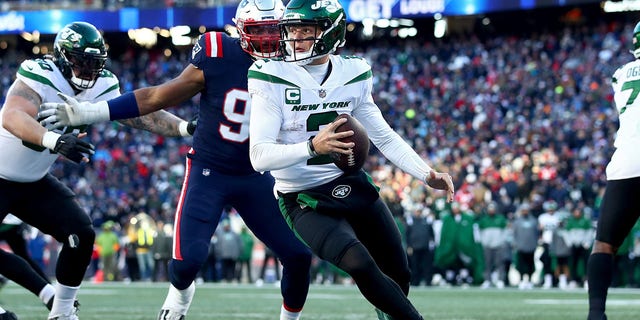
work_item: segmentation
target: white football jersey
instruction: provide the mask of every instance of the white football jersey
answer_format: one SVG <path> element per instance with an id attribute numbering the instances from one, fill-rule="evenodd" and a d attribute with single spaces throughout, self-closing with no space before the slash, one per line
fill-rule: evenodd
<path id="1" fill-rule="evenodd" d="M 539 225 L 542 230 L 541 238 L 544 244 L 551 244 L 553 238 L 553 234 L 559 226 L 561 221 L 557 214 L 554 214 L 546 212 L 541 214 L 538 218 Z"/>
<path id="2" fill-rule="evenodd" d="M 640 176 L 640 162 L 634 160 L 640 158 L 640 121 L 640 60 L 635 60 L 624 65 L 615 71 L 612 80 L 612 85 L 614 92 L 614 102 L 619 115 L 619 128 L 617 132 L 614 144 L 616 149 L 606 169 L 607 180 L 615 180 L 631 178 Z"/>
<path id="3" fill-rule="evenodd" d="M 79 101 L 98 101 L 111 99 L 120 95 L 118 79 L 111 72 L 104 70 L 100 75 L 93 88 L 84 90 L 76 95 L 73 89 L 56 65 L 50 59 L 36 59 L 32 60 L 26 60 L 21 64 L 17 73 L 17 78 L 39 94 L 43 102 L 63 102 L 57 95 L 58 91 L 70 96 L 74 96 Z M 0 178 L 18 182 L 31 182 L 41 179 L 48 171 L 57 158 L 57 154 L 42 146 L 30 144 L 19 139 L 1 126 L 0 127 Z M 59 133 L 80 132 L 84 130 L 86 126 L 81 127 L 65 128 L 55 131 Z M 3 115 L 4 107 L 0 111 L 0 120 Z"/>
<path id="4" fill-rule="evenodd" d="M 350 114 L 363 124 L 371 141 L 395 164 L 423 182 L 430 167 L 387 124 L 372 97 L 372 75 L 371 68 L 365 60 L 358 57 L 330 55 L 330 70 L 324 83 L 319 84 L 309 72 L 297 64 L 275 60 L 258 60 L 250 68 L 248 74 L 248 90 L 253 96 L 257 95 L 266 102 L 258 105 L 252 103 L 251 138 L 251 145 L 275 143 L 285 145 L 299 144 L 318 134 L 319 130 L 331 122 L 340 114 Z M 322 155 L 284 168 L 270 171 L 276 180 L 275 190 L 287 193 L 303 190 L 326 183 L 344 174 L 332 161 L 329 155 Z M 277 137 L 268 137 L 269 127 L 278 124 L 273 119 L 275 114 L 279 119 L 279 132 Z M 274 152 L 273 158 L 287 159 L 287 155 Z M 254 136 L 254 132 L 260 132 L 260 136 Z"/>

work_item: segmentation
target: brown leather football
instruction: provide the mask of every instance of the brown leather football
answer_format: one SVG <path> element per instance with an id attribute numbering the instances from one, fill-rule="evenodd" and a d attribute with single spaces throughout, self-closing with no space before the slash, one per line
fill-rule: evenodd
<path id="1" fill-rule="evenodd" d="M 339 140 L 346 142 L 353 142 L 355 146 L 351 155 L 339 154 L 336 153 L 332 154 L 332 158 L 335 165 L 345 172 L 349 173 L 357 171 L 363 166 L 367 158 L 369 151 L 369 144 L 370 142 L 365 128 L 358 120 L 348 114 L 341 114 L 333 121 L 335 121 L 341 118 L 347 118 L 348 121 L 336 128 L 335 132 L 340 132 L 353 130 L 354 135 Z"/>

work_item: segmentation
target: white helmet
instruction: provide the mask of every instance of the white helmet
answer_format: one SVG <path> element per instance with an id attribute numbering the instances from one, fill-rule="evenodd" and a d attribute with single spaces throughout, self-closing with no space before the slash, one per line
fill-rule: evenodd
<path id="1" fill-rule="evenodd" d="M 235 17 L 233 20 L 240 35 L 242 49 L 256 58 L 272 58 L 280 55 L 279 46 L 279 42 L 280 36 L 278 27 L 278 23 L 283 14 L 285 8 L 281 0 L 242 0 L 238 6 Z"/>

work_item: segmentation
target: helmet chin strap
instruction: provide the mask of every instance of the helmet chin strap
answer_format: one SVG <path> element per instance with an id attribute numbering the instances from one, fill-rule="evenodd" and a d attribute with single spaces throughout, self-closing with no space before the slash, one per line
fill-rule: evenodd
<path id="1" fill-rule="evenodd" d="M 79 90 L 83 90 L 88 89 L 93 87 L 96 81 L 96 79 L 92 80 L 88 80 L 79 78 L 75 76 L 72 71 L 71 79 L 70 77 L 69 81 L 75 89 Z"/>

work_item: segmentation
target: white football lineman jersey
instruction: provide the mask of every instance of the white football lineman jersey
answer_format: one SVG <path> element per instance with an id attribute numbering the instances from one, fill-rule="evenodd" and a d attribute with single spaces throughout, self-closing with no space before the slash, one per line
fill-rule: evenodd
<path id="1" fill-rule="evenodd" d="M 105 70 L 101 73 L 93 88 L 84 90 L 76 95 L 73 89 L 56 65 L 50 59 L 36 59 L 32 60 L 26 60 L 21 64 L 17 73 L 17 79 L 23 82 L 40 95 L 42 102 L 63 102 L 57 95 L 57 91 L 68 95 L 73 96 L 79 101 L 98 101 L 111 99 L 120 95 L 118 78 L 110 72 Z M 31 182 L 41 179 L 48 171 L 57 158 L 57 154 L 42 146 L 30 144 L 19 139 L 1 126 L 0 127 L 0 178 L 18 182 Z M 59 133 L 67 132 L 81 132 L 86 126 L 71 128 L 65 128 L 55 131 Z M 4 107 L 0 111 L 0 120 L 3 115 Z"/>
<path id="2" fill-rule="evenodd" d="M 340 114 L 347 113 L 359 120 L 367 130 L 369 138 L 382 152 L 385 156 L 402 169 L 423 181 L 430 167 L 391 128 L 384 119 L 372 96 L 372 73 L 369 64 L 363 59 L 358 57 L 330 55 L 330 74 L 321 86 L 310 73 L 297 64 L 275 60 L 258 60 L 251 67 L 248 73 L 248 89 L 252 96 L 256 95 L 265 102 L 259 105 L 252 104 L 251 116 L 251 146 L 273 143 L 287 145 L 298 144 L 317 134 L 322 127 L 330 123 Z M 339 167 L 335 166 L 328 155 L 325 155 L 299 162 L 284 168 L 270 171 L 276 180 L 275 190 L 286 193 L 303 190 L 326 183 L 343 174 Z M 272 126 L 278 126 L 277 122 L 272 120 L 275 114 L 279 119 L 279 132 L 276 137 L 269 137 Z M 287 155 L 280 154 L 276 151 L 270 160 L 286 159 Z"/>
<path id="3" fill-rule="evenodd" d="M 614 92 L 614 102 L 619 115 L 619 128 L 617 132 L 614 144 L 616 149 L 606 169 L 607 180 L 615 180 L 631 178 L 640 176 L 640 162 L 635 160 L 640 158 L 640 115 L 640 60 L 635 60 L 626 64 L 615 71 L 612 80 L 612 85 Z"/>

